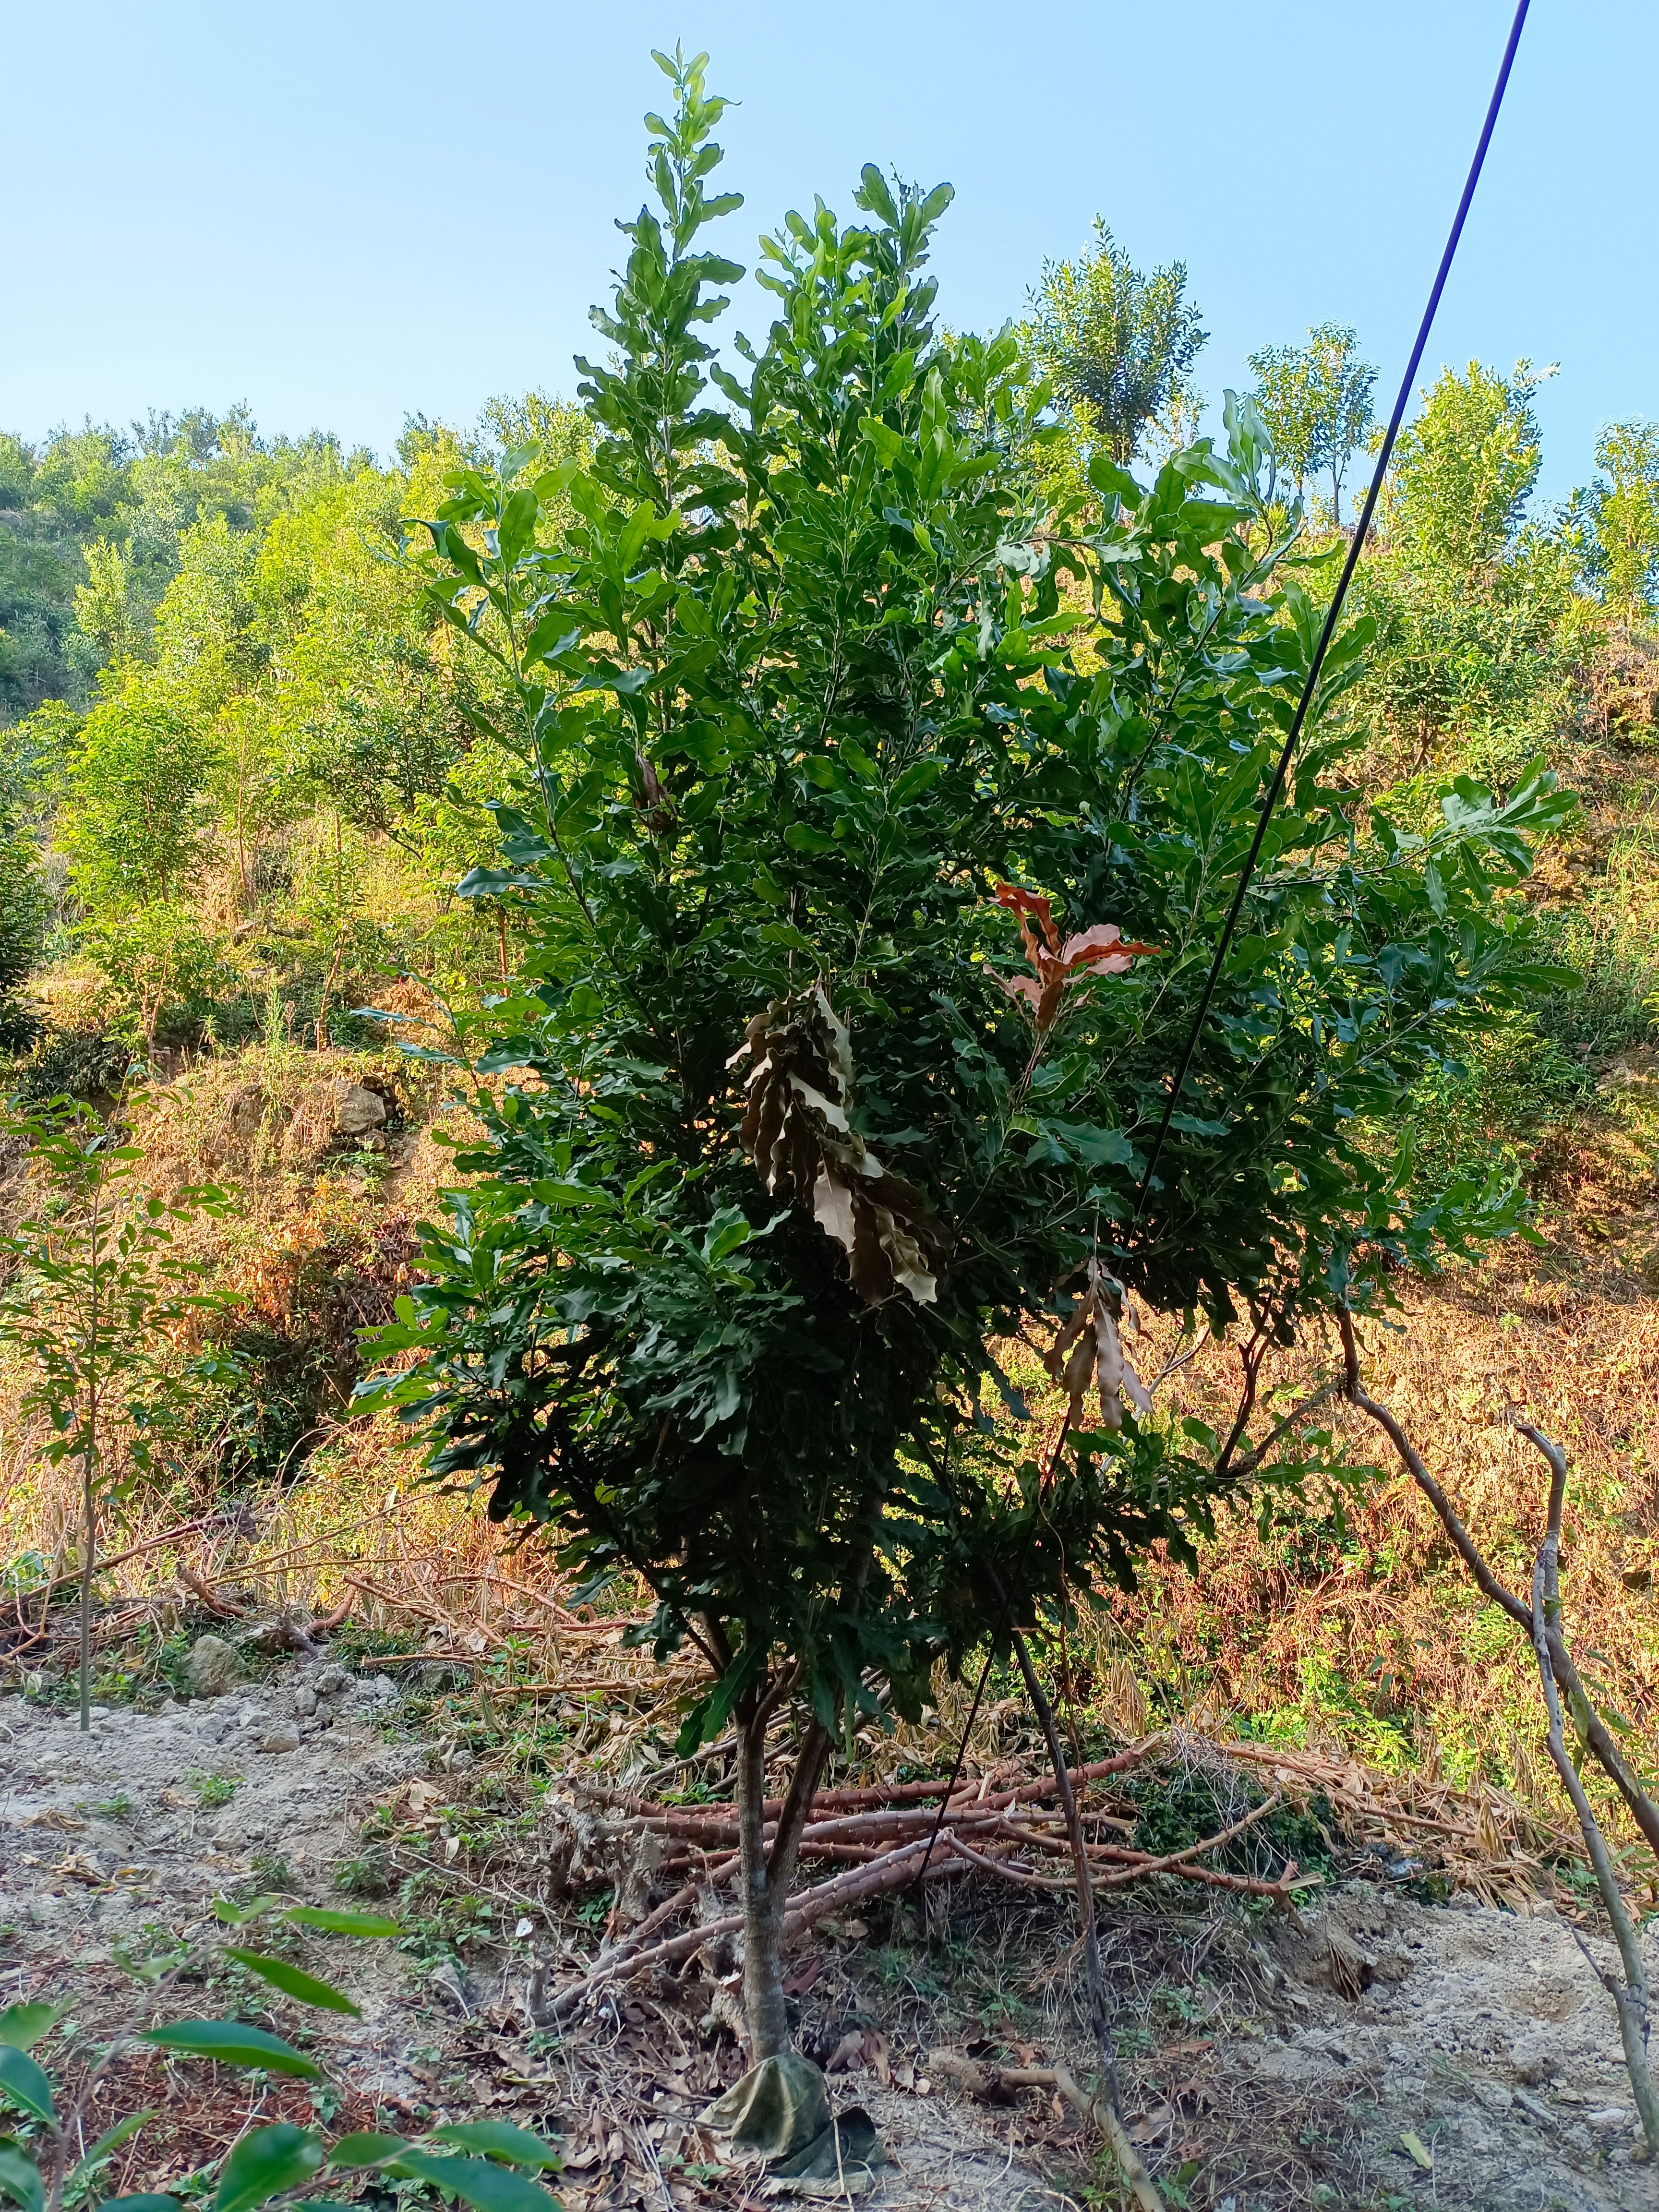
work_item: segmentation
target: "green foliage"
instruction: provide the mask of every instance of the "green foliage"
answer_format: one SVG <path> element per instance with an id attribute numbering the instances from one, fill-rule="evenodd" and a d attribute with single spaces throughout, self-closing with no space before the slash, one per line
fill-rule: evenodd
<path id="1" fill-rule="evenodd" d="M 1076 261 L 1047 262 L 1031 302 L 1033 318 L 1025 334 L 1032 360 L 1090 445 L 1098 444 L 1115 464 L 1126 467 L 1139 451 L 1145 428 L 1186 393 L 1192 364 L 1206 339 L 1199 309 L 1186 299 L 1187 268 L 1181 261 L 1145 275 L 1134 268 L 1102 219 L 1096 217 L 1094 248 Z"/>
<path id="2" fill-rule="evenodd" d="M 1659 602 L 1659 423 L 1632 419 L 1607 425 L 1598 441 L 1595 459 L 1598 473 L 1589 487 L 1577 495 L 1568 520 L 1569 536 L 1579 550 L 1586 580 L 1626 623 L 1645 622 Z"/>
<path id="3" fill-rule="evenodd" d="M 1466 378 L 1447 370 L 1425 396 L 1422 412 L 1401 435 L 1384 512 L 1381 548 L 1360 565 L 1356 595 L 1376 623 L 1376 646 L 1354 703 L 1355 713 L 1422 769 L 1449 739 L 1471 774 L 1509 776 L 1553 737 L 1568 707 L 1575 661 L 1567 625 L 1576 584 L 1573 553 L 1558 535 L 1527 526 L 1524 510 L 1537 477 L 1541 449 L 1531 404 L 1539 380 L 1523 362 L 1508 380 L 1472 363 Z"/>
<path id="4" fill-rule="evenodd" d="M 1512 890 L 1569 803 L 1534 774 L 1505 803 L 1459 778 L 1426 838 L 1354 810 L 1317 738 L 1298 762 L 1140 1222 L 1135 1187 L 1321 618 L 1261 538 L 1267 446 L 1251 410 L 1230 405 L 1228 450 L 1193 447 L 1145 486 L 1099 455 L 1097 522 L 1049 511 L 1037 487 L 1041 401 L 1019 394 L 1016 343 L 940 333 L 926 257 L 949 192 L 896 191 L 867 167 L 855 224 L 795 215 L 761 249 L 778 317 L 741 384 L 703 337 L 738 269 L 701 246 L 715 102 L 694 64 L 678 70 L 676 116 L 651 123 L 658 207 L 624 226 L 631 254 L 601 330 L 617 353 L 584 386 L 599 433 L 591 471 L 527 454 L 453 471 L 431 531 L 434 599 L 502 686 L 489 717 L 512 779 L 494 811 L 506 858 L 462 890 L 512 902 L 526 954 L 519 988 L 474 1026 L 482 1075 L 531 1072 L 476 1098 L 486 1135 L 459 1163 L 473 1175 L 383 1348 L 422 1355 L 385 1393 L 437 1432 L 435 1469 L 488 1486 L 493 1515 L 548 1522 L 597 1575 L 632 1565 L 658 1591 L 657 1650 L 696 1634 L 719 1677 L 681 1741 L 713 1735 L 795 1681 L 826 1727 L 869 1708 L 878 1674 L 914 1713 L 936 1653 L 959 1654 L 1014 1605 L 1025 1620 L 1069 1578 L 1126 1577 L 1154 1537 L 1186 1551 L 1230 1477 L 1153 1418 L 1082 1423 L 1044 1491 L 1018 1429 L 983 1413 L 996 1337 L 1054 1327 L 1087 1286 L 1103 1361 L 1121 1281 L 1159 1310 L 1253 1319 L 1282 1342 L 1306 1316 L 1518 1223 L 1520 1199 L 1501 1179 L 1407 1201 L 1392 1127 L 1413 1082 L 1462 1036 L 1549 982 Z M 1047 947 L 1047 904 L 1025 893 L 1024 955 L 998 892 L 1041 885 L 1079 935 Z M 1318 704 L 1324 714 L 1361 667 L 1366 626 L 1338 643 Z M 555 498 L 574 514 L 550 544 L 542 520 Z M 1157 952 L 1109 957 L 1118 928 Z"/>
<path id="5" fill-rule="evenodd" d="M 81 1715 L 86 1729 L 90 1694 L 89 1607 L 100 1516 L 154 1470 L 189 1396 L 186 1379 L 167 1357 L 168 1328 L 219 1300 L 200 1287 L 202 1263 L 179 1256 L 173 1249 L 173 1224 L 221 1202 L 216 1190 L 185 1189 L 170 1205 L 143 1193 L 137 1172 L 143 1154 L 83 1104 L 64 1099 L 32 1116 L 13 1118 L 6 1127 L 31 1152 L 47 1204 L 0 1239 L 0 1254 L 10 1268 L 0 1294 L 0 1341 L 23 1354 L 28 1376 L 18 1409 L 24 1420 L 43 1416 L 50 1431 L 42 1454 L 50 1463 L 72 1461 L 79 1468 L 82 1494 Z"/>
<path id="6" fill-rule="evenodd" d="M 24 996 L 27 981 L 40 963 L 46 935 L 48 908 L 34 836 L 0 814 L 0 1054 L 26 1051 L 40 1036 L 42 1024 Z"/>
<path id="7" fill-rule="evenodd" d="M 1423 410 L 1400 435 L 1393 466 L 1396 503 L 1389 525 L 1427 565 L 1467 581 L 1512 548 L 1541 464 L 1541 441 L 1531 400 L 1543 379 L 1523 360 L 1508 379 L 1473 362 L 1462 378 L 1449 368 L 1424 397 Z"/>
<path id="8" fill-rule="evenodd" d="M 26 1111 L 64 1097 L 86 1103 L 108 1104 L 122 1088 L 133 1061 L 130 1048 L 97 1031 L 49 1031 L 18 1072 L 13 1102 Z"/>
<path id="9" fill-rule="evenodd" d="M 1294 476 L 1299 498 L 1307 477 L 1329 471 L 1332 521 L 1340 526 L 1340 488 L 1353 454 L 1363 446 L 1371 426 L 1376 368 L 1358 357 L 1356 331 L 1328 321 L 1310 329 L 1306 346 L 1269 346 L 1248 356 L 1259 380 L 1254 399 L 1271 439 L 1275 459 Z"/>
<path id="10" fill-rule="evenodd" d="M 1158 1856 L 1182 1850 L 1230 1827 L 1265 1802 L 1262 1790 L 1235 1771 L 1198 1765 L 1183 1765 L 1155 1771 L 1131 1780 L 1126 1791 L 1137 1808 L 1134 1848 Z M 1206 1860 L 1206 1863 L 1273 1879 L 1293 1859 L 1304 1872 L 1328 1869 L 1342 1835 L 1332 1808 L 1322 1792 L 1304 1809 L 1283 1803 Z"/>
<path id="11" fill-rule="evenodd" d="M 82 726 L 67 770 L 67 799 L 58 832 L 78 893 L 100 918 L 119 919 L 171 900 L 200 866 L 210 811 L 202 784 L 210 756 L 206 737 L 167 696 L 167 686 L 155 678 L 136 671 L 120 690 L 93 710 Z"/>
<path id="12" fill-rule="evenodd" d="M 315 2202 L 324 2212 L 336 2201 L 314 2196 L 316 2187 L 337 2189 L 346 2175 L 371 2173 L 430 2185 L 480 2212 L 558 2212 L 557 2202 L 532 2176 L 559 2166 L 559 2154 L 539 2138 L 510 2124 L 490 2121 L 439 2124 L 413 2141 L 388 2134 L 349 2133 L 330 2143 L 320 2130 L 285 2121 L 246 2130 L 212 2171 L 196 2179 L 212 2186 L 211 2212 L 256 2212 L 269 2204 Z M 56 2024 L 56 2008 L 35 2003 L 0 2014 L 0 2099 L 33 2124 L 27 2137 L 0 2137 L 0 2191 L 31 2212 L 58 2212 L 93 2190 L 117 2150 L 140 2133 L 155 2112 L 132 2112 L 86 2149 L 82 2130 L 88 2096 L 105 2069 L 97 2068 L 73 2107 L 59 2112 L 47 2071 L 25 2053 Z M 198 2018 L 118 2035 L 107 2056 L 135 2045 L 212 2059 L 220 2064 L 321 2081 L 323 2069 L 284 2039 L 238 2021 Z M 279 1960 L 233 1949 L 227 1954 L 251 1966 L 296 2002 L 356 2014 L 359 2008 L 339 1990 Z M 397 1934 L 395 1926 L 354 1916 L 287 1911 L 289 1921 L 364 1937 Z M 165 2192 L 104 2198 L 100 2212 L 181 2212 L 180 2199 Z M 263 1917 L 276 1902 L 262 1899 L 251 1908 L 221 1911 L 234 1922 Z"/>

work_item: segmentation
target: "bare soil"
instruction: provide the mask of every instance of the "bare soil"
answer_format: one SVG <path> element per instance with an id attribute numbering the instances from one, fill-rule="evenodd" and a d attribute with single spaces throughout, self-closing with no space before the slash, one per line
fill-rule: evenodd
<path id="1" fill-rule="evenodd" d="M 536 1793 L 521 1792 L 513 1854 L 478 1856 L 465 1808 L 482 1775 L 455 1747 L 410 1728 L 398 1686 L 302 1665 L 264 1683 L 152 1714 L 111 1711 L 82 1738 L 72 1716 L 14 1697 L 0 1700 L 0 2000 L 49 1996 L 73 2006 L 62 2068 L 72 2079 L 82 2039 L 143 2022 L 156 1996 L 137 1972 L 216 1937 L 212 1900 L 264 1890 L 338 1906 L 340 1869 L 362 1863 L 364 1820 L 398 1808 L 400 1875 L 424 1869 L 423 1900 L 402 1944 L 295 1936 L 295 1960 L 353 1990 L 362 2020 L 299 2011 L 222 1963 L 187 1975 L 164 1994 L 172 2016 L 240 2008 L 325 2057 L 334 2087 L 250 2084 L 205 2064 L 134 2056 L 116 2070 L 94 2116 L 100 2125 L 137 2102 L 160 2106 L 111 2184 L 128 2191 L 176 2184 L 260 2118 L 319 2117 L 335 2129 L 497 2113 L 562 2137 L 567 2167 L 554 2186 L 573 2212 L 759 2203 L 760 2177 L 723 2166 L 696 2114 L 740 2071 L 729 1957 L 617 1991 L 557 2031 L 536 2026 L 537 1992 L 571 1978 L 602 1940 L 605 1899 L 550 1893 Z M 1659 2171 L 1641 2161 L 1611 2004 L 1591 1971 L 1610 1947 L 1558 1906 L 1522 1913 L 1418 1901 L 1378 1873 L 1271 1917 L 1160 1889 L 1115 1898 L 1104 1920 L 1132 2130 L 1172 2203 L 1217 2211 L 1659 2212 Z M 818 1931 L 789 1961 L 799 2041 L 830 2067 L 837 2100 L 872 2112 L 894 2160 L 869 2203 L 891 2212 L 973 2212 L 1115 2202 L 1097 2147 L 1079 2119 L 1038 2090 L 976 2104 L 933 2063 L 943 2047 L 1011 2064 L 1090 2066 L 1075 2000 L 1074 1926 L 1067 1902 L 968 1882 L 934 1896 L 925 1930 L 908 1905 Z"/>

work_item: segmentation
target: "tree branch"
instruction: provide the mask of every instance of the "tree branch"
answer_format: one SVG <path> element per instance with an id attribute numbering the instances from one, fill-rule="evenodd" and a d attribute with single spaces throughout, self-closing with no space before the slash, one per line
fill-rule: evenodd
<path id="1" fill-rule="evenodd" d="M 1391 1412 L 1365 1392 L 1359 1380 L 1358 1350 L 1351 1313 L 1345 1307 L 1338 1313 L 1345 1353 L 1344 1395 L 1386 1431 L 1412 1477 L 1432 1504 L 1452 1543 L 1482 1594 L 1504 1609 L 1533 1641 L 1532 1607 L 1498 1579 L 1437 1480 L 1431 1474 Z M 1546 1621 L 1546 1635 L 1553 1679 L 1582 1717 L 1586 1745 L 1615 1785 L 1650 1847 L 1659 1856 L 1659 1808 L 1629 1771 L 1610 1732 L 1594 1709 L 1560 1632 L 1559 1620 Z M 1522 1428 L 1554 1464 L 1555 1448 L 1533 1427 Z"/>
<path id="2" fill-rule="evenodd" d="M 1534 1563 L 1532 1586 L 1533 1638 L 1548 1717 L 1547 1750 L 1577 1815 L 1603 1905 L 1612 1925 L 1624 1972 L 1624 1981 L 1589 1962 L 1615 2005 L 1627 2069 L 1650 2154 L 1659 2153 L 1659 2102 L 1647 2056 L 1649 1992 L 1643 1960 L 1607 1849 L 1581 1779 L 1567 1752 L 1546 1624 L 1549 1614 L 1559 1616 L 1559 1548 L 1566 1472 L 1565 1454 L 1530 1426 L 1525 1431 L 1548 1458 L 1552 1474 L 1547 1532 Z"/>

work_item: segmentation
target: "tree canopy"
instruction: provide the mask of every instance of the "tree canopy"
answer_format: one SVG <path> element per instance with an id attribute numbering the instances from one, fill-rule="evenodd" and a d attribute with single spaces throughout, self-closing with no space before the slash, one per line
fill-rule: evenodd
<path id="1" fill-rule="evenodd" d="M 1206 339 L 1199 308 L 1186 298 L 1188 270 L 1182 261 L 1143 274 L 1134 267 L 1102 219 L 1096 217 L 1094 249 L 1076 259 L 1046 264 L 1033 300 L 1028 344 L 1034 362 L 1088 442 L 1099 444 L 1115 463 L 1125 466 L 1137 456 L 1146 428 L 1186 393 L 1192 363 Z"/>
<path id="2" fill-rule="evenodd" d="M 1218 1439 L 1164 1425 L 1124 1353 L 1134 1301 L 1286 1340 L 1308 1316 L 1372 1295 L 1388 1271 L 1514 1228 L 1522 1200 L 1503 1180 L 1416 1196 L 1395 1119 L 1420 1071 L 1552 979 L 1510 890 L 1568 804 L 1539 773 L 1504 803 L 1460 780 L 1428 838 L 1356 807 L 1328 735 L 1303 751 L 1143 1207 L 1146 1154 L 1319 624 L 1269 527 L 1267 441 L 1252 410 L 1231 402 L 1225 450 L 1200 441 L 1144 484 L 1099 453 L 1086 499 L 1055 511 L 1039 489 L 1047 396 L 1022 386 L 1018 343 L 942 330 L 927 259 L 951 191 L 898 191 L 866 167 L 845 226 L 822 204 L 761 240 L 776 319 L 738 376 L 706 336 L 741 270 L 700 235 L 736 198 L 704 196 L 720 110 L 696 63 L 671 63 L 677 108 L 649 121 L 655 206 L 628 222 L 629 262 L 597 324 L 616 352 L 586 371 L 592 461 L 526 450 L 452 472 L 428 532 L 433 598 L 495 675 L 473 722 L 499 744 L 507 790 L 490 803 L 505 855 L 461 887 L 515 910 L 518 983 L 471 1025 L 483 1139 L 386 1348 L 420 1355 L 391 1394 L 435 1435 L 435 1469 L 488 1487 L 492 1515 L 548 1523 L 598 1574 L 632 1568 L 657 1592 L 656 1650 L 699 1644 L 712 1676 L 683 1742 L 738 1719 L 748 1741 L 788 1696 L 812 1715 L 797 1786 L 886 1681 L 900 1710 L 916 1711 L 933 1661 L 1133 1563 L 1157 1537 L 1183 1552 L 1245 1474 Z M 995 1344 L 1029 1329 L 1068 1383 L 1071 1437 L 1039 1461 L 1024 1425 L 988 1411 L 1006 1392 Z M 1352 682 L 1371 631 L 1359 624 L 1333 651 L 1319 714 Z"/>

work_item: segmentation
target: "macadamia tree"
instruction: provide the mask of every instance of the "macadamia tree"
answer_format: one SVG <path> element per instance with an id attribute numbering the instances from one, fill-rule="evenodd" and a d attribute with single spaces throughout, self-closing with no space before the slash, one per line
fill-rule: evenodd
<path id="1" fill-rule="evenodd" d="M 711 343 L 738 268 L 702 242 L 738 198 L 709 191 L 721 102 L 677 58 L 672 116 L 648 118 L 652 206 L 623 226 L 629 249 L 582 390 L 596 438 L 591 462 L 546 466 L 534 447 L 454 475 L 429 532 L 432 588 L 467 646 L 493 664 L 477 725 L 501 749 L 501 866 L 474 872 L 462 891 L 511 902 L 528 952 L 512 991 L 476 1018 L 467 1050 L 484 1132 L 386 1347 L 406 1361 L 386 1387 L 431 1437 L 434 1473 L 487 1488 L 494 1517 L 538 1522 L 592 1575 L 637 1574 L 656 1595 L 656 1654 L 696 1646 L 708 1669 L 681 1747 L 736 1728 L 748 2024 L 757 2059 L 786 2045 L 779 1939 L 801 1827 L 827 1756 L 879 1703 L 918 1717 L 934 1670 L 1165 1543 L 1186 1558 L 1251 1456 L 1161 1417 L 1118 1336 L 1127 1302 L 1286 1342 L 1310 1316 L 1365 1298 L 1385 1269 L 1512 1229 L 1521 1201 L 1505 1184 L 1419 1194 L 1394 1131 L 1413 1079 L 1541 981 L 1515 887 L 1564 800 L 1534 775 L 1506 802 L 1460 782 L 1427 838 L 1357 812 L 1317 717 L 1361 665 L 1363 627 L 1340 639 L 1143 1206 L 1137 1188 L 1318 623 L 1267 529 L 1265 434 L 1248 407 L 1144 484 L 1097 456 L 1086 503 L 1051 512 L 1037 489 L 1050 414 L 1020 382 L 1014 337 L 951 334 L 935 322 L 929 238 L 951 199 L 863 172 L 850 224 L 820 203 L 760 243 L 776 318 L 763 344 Z M 1068 1401 L 1066 1433 L 1038 1460 L 994 1347 L 1020 1330 L 1048 1345 Z M 765 1812 L 768 1725 L 798 1714 L 781 1811 Z M 1292 1443 L 1255 1482 L 1302 1480 L 1318 1458 Z"/>

